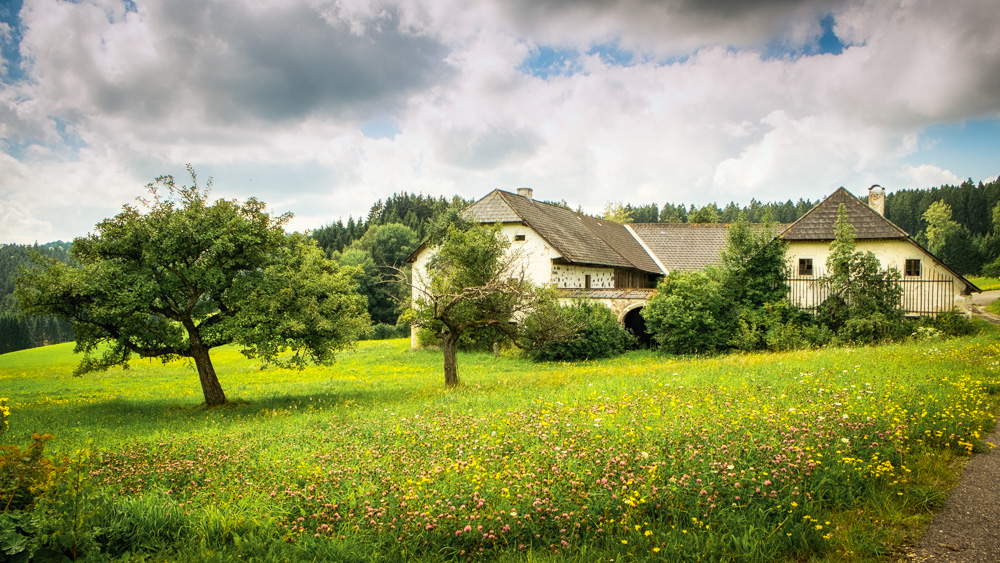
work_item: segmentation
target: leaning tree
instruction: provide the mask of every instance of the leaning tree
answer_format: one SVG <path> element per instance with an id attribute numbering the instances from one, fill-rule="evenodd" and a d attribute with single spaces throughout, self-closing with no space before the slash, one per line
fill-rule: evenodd
<path id="1" fill-rule="evenodd" d="M 36 315 L 56 315 L 71 321 L 76 335 L 76 352 L 85 354 L 75 374 L 129 365 L 130 359 L 160 357 L 164 362 L 181 357 L 191 358 L 197 368 L 207 406 L 224 405 L 227 400 L 210 359 L 210 348 L 237 343 L 247 357 L 274 364 L 300 368 L 310 362 L 326 364 L 333 360 L 334 352 L 351 344 L 369 324 L 364 299 L 356 291 L 353 268 L 341 268 L 304 236 L 284 232 L 290 214 L 271 216 L 262 201 L 252 198 L 243 202 L 221 199 L 209 203 L 211 182 L 199 189 L 194 169 L 188 165 L 192 186 L 177 186 L 171 176 L 163 176 L 147 186 L 150 195 L 98 224 L 89 236 L 74 239 L 71 252 L 77 264 L 69 265 L 36 255 L 34 267 L 25 270 L 17 280 L 16 296 L 23 312 Z"/>

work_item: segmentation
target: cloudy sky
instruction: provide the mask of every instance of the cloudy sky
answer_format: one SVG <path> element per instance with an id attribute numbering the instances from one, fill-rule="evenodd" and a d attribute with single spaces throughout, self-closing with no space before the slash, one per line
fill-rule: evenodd
<path id="1" fill-rule="evenodd" d="M 697 204 L 822 198 L 841 185 L 860 195 L 874 182 L 893 190 L 993 179 L 1000 173 L 1000 17 L 995 0 L 760 0 L 386 0 L 0 0 L 0 242 L 43 242 L 80 236 L 144 192 L 144 186 L 161 173 L 184 178 L 184 163 L 194 164 L 201 180 L 213 176 L 215 197 L 264 199 L 276 212 L 293 211 L 292 229 L 303 230 L 366 213 L 372 202 L 400 191 L 478 198 L 494 188 L 534 187 L 538 199 L 562 200 L 596 214 L 610 201 Z"/>

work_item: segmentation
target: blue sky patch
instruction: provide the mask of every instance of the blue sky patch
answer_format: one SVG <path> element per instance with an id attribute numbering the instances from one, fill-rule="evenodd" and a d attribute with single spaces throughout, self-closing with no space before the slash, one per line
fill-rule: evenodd
<path id="1" fill-rule="evenodd" d="M 582 71 L 582 66 L 580 62 L 581 52 L 576 49 L 568 49 L 545 46 L 540 46 L 533 49 L 530 56 L 524 60 L 518 68 L 521 72 L 545 79 L 554 76 L 571 76 Z M 605 64 L 613 66 L 630 66 L 637 63 L 635 53 L 620 48 L 617 43 L 602 43 L 590 47 L 585 53 L 591 56 L 598 56 Z"/>
<path id="2" fill-rule="evenodd" d="M 920 149 L 905 159 L 904 163 L 914 166 L 929 164 L 958 173 L 964 179 L 971 178 L 975 181 L 992 179 L 997 176 L 997 156 L 1000 152 L 1000 120 L 979 120 L 953 124 L 931 125 L 921 137 Z"/>
<path id="3" fill-rule="evenodd" d="M 361 132 L 367 137 L 374 139 L 391 138 L 400 133 L 401 131 L 396 123 L 392 118 L 385 116 L 381 116 L 370 120 L 361 125 Z"/>
<path id="4" fill-rule="evenodd" d="M 19 48 L 22 38 L 21 21 L 19 15 L 22 5 L 22 0 L 9 0 L 0 3 L 0 21 L 10 26 L 10 35 L 0 40 L 0 53 L 6 63 L 6 75 L 0 76 L 0 83 L 13 83 L 24 79 L 24 73 L 21 67 L 22 60 Z"/>
<path id="5" fill-rule="evenodd" d="M 599 55 L 606 64 L 618 66 L 629 66 L 635 62 L 635 58 L 632 52 L 623 50 L 616 44 L 601 44 L 595 46 L 588 50 L 588 55 Z"/>
<path id="6" fill-rule="evenodd" d="M 762 54 L 762 59 L 771 60 L 796 59 L 803 56 L 810 56 L 830 54 L 835 55 L 841 55 L 846 45 L 835 34 L 834 29 L 836 22 L 835 17 L 829 13 L 820 20 L 821 33 L 815 41 L 807 43 L 803 46 L 792 49 L 788 44 L 781 42 L 774 42 L 767 45 Z"/>
<path id="7" fill-rule="evenodd" d="M 579 53 L 573 49 L 559 49 L 551 47 L 543 46 L 532 50 L 531 55 L 523 61 L 518 68 L 521 72 L 545 79 L 554 76 L 570 76 L 581 70 L 578 59 Z"/>

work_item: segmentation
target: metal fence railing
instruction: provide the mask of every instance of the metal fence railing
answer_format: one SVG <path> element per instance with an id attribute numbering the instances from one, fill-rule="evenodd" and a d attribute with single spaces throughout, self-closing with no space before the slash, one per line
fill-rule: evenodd
<path id="1" fill-rule="evenodd" d="M 918 278 L 905 278 L 899 281 L 902 291 L 899 307 L 908 315 L 931 315 L 952 310 L 955 306 L 955 295 L 954 280 L 946 275 L 931 271 Z M 823 280 L 824 272 L 817 268 L 811 276 L 790 276 L 785 281 L 789 288 L 789 299 L 798 308 L 814 312 L 830 296 L 830 288 Z"/>

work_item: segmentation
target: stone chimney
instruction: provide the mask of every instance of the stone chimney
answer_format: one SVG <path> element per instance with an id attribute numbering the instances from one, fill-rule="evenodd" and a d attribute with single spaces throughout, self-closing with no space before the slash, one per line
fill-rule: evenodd
<path id="1" fill-rule="evenodd" d="M 868 203 L 871 208 L 880 215 L 884 216 L 885 206 L 885 197 L 884 190 L 881 186 L 876 184 L 871 186 L 869 189 L 869 199 Z"/>
<path id="2" fill-rule="evenodd" d="M 526 187 L 517 188 L 517 194 L 526 198 L 530 200 L 533 199 L 533 189 Z"/>

